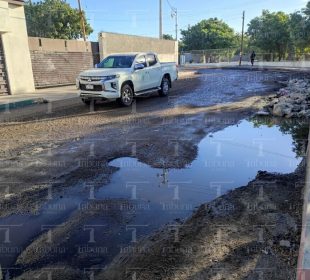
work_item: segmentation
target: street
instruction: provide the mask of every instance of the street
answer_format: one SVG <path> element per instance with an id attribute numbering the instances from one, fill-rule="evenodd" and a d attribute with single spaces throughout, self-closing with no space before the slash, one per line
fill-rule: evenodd
<path id="1" fill-rule="evenodd" d="M 291 152 L 292 137 L 283 138 L 283 145 L 276 154 L 276 143 L 272 143 L 267 148 L 274 151 L 262 163 L 243 166 L 235 161 L 239 154 L 245 153 L 242 160 L 256 158 L 256 147 L 250 154 L 244 147 L 254 144 L 238 136 L 248 132 L 248 139 L 275 137 L 282 137 L 277 128 L 257 133 L 253 127 L 254 120 L 247 120 L 265 104 L 265 98 L 281 88 L 281 82 L 299 74 L 288 72 L 254 71 L 242 70 L 238 71 L 214 69 L 205 70 L 201 69 L 196 73 L 190 71 L 183 73 L 182 78 L 176 82 L 169 97 L 161 98 L 156 95 L 140 98 L 129 108 L 119 108 L 115 102 L 86 106 L 77 98 L 45 104 L 40 104 L 9 112 L 2 112 L 0 130 L 2 137 L 0 175 L 2 179 L 1 197 L 0 228 L 10 227 L 10 242 L 5 246 L 6 253 L 1 256 L 1 265 L 7 267 L 19 279 L 31 279 L 38 274 L 37 267 L 56 270 L 61 266 L 72 279 L 84 279 L 93 268 L 98 273 L 119 254 L 132 253 L 133 247 L 140 239 L 152 234 L 168 223 L 181 224 L 183 220 L 190 217 L 193 211 L 203 203 L 209 202 L 228 191 L 248 183 L 262 167 L 272 172 L 291 173 L 300 163 Z M 217 155 L 211 156 L 215 142 L 234 139 L 231 158 L 227 149 L 222 159 Z M 230 164 L 233 171 L 227 176 L 234 182 L 216 191 L 209 187 L 210 182 L 226 181 L 223 169 L 227 170 Z M 188 197 L 175 207 L 173 203 L 179 195 L 168 189 L 175 184 L 187 186 L 180 189 L 180 196 Z M 188 182 L 186 172 L 189 167 L 190 177 L 204 178 L 199 181 Z M 192 196 L 193 191 L 186 193 L 186 187 L 192 189 L 199 185 L 198 195 Z M 284 152 L 289 161 L 284 161 L 278 156 Z M 214 177 L 201 177 L 210 170 Z M 107 279 L 122 279 L 112 277 L 113 273 Z M 274 163 L 269 167 L 266 162 Z M 166 210 L 161 213 L 164 204 Z M 212 137 L 206 142 L 207 136 Z"/>

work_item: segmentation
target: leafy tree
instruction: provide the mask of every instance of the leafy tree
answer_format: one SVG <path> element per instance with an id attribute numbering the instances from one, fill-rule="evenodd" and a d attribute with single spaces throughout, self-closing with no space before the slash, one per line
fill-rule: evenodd
<path id="1" fill-rule="evenodd" d="M 294 21 L 293 20 L 292 27 L 292 33 L 299 33 L 299 35 L 297 43 L 297 48 L 298 48 L 303 52 L 309 52 L 310 50 L 310 2 L 309 0 L 305 8 L 301 10 L 301 16 L 299 13 L 299 25 L 296 24 L 296 18 L 295 21 L 295 26 L 293 25 Z"/>
<path id="2" fill-rule="evenodd" d="M 309 20 L 310 18 L 310 2 L 309 0 L 306 6 L 307 7 L 302 10 L 303 14 L 305 14 L 308 18 Z"/>
<path id="3" fill-rule="evenodd" d="M 169 34 L 163 34 L 163 39 L 168 40 L 174 40 L 173 36 Z"/>
<path id="4" fill-rule="evenodd" d="M 250 40 L 249 36 L 246 35 L 248 34 L 244 34 L 243 43 L 243 54 L 249 53 L 251 52 L 253 48 L 250 44 Z M 236 35 L 237 41 L 237 47 L 238 47 L 235 52 L 235 55 L 239 55 L 240 53 L 240 49 L 241 45 L 242 35 L 241 33 L 237 33 Z"/>
<path id="5" fill-rule="evenodd" d="M 231 28 L 225 23 L 223 21 L 216 18 L 211 18 L 207 20 L 203 20 L 194 26 L 190 27 L 186 30 L 181 30 L 182 38 L 182 45 L 184 48 L 184 50 L 193 50 L 216 49 L 220 49 L 236 47 L 237 41 L 237 37 L 233 29 Z"/>
<path id="6" fill-rule="evenodd" d="M 264 10 L 261 16 L 253 19 L 249 24 L 247 33 L 250 38 L 250 44 L 261 49 L 262 50 L 277 56 L 279 60 L 285 57 L 285 53 L 286 54 L 291 43 L 291 39 L 290 35 L 289 24 L 290 19 L 288 15 L 283 12 L 270 13 L 268 10 Z"/>
<path id="7" fill-rule="evenodd" d="M 302 13 L 298 12 L 296 12 L 290 15 L 290 25 L 289 23 L 290 34 L 292 42 L 291 50 L 297 53 L 303 53 L 309 46 L 310 40 L 309 31 L 308 31 L 310 27 L 306 17 L 304 17 Z"/>
<path id="8" fill-rule="evenodd" d="M 25 11 L 27 26 L 28 34 L 29 36 L 40 37 L 54 38 L 61 39 L 77 39 L 82 37 L 82 33 L 80 21 L 80 14 L 78 9 L 74 9 L 64 0 L 45 0 L 32 4 L 31 1 L 27 2 L 25 6 Z M 85 14 L 83 11 L 83 15 L 85 23 L 86 34 L 88 35 L 93 32 L 93 30 L 86 20 Z"/>

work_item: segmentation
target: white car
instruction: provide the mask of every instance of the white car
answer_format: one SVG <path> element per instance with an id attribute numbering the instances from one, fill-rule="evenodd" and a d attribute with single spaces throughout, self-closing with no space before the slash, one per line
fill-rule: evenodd
<path id="1" fill-rule="evenodd" d="M 106 57 L 101 63 L 97 64 L 95 69 L 88 70 L 81 73 L 76 80 L 76 85 L 79 90 L 79 95 L 84 103 L 90 104 L 92 100 L 117 100 L 123 106 L 129 106 L 132 104 L 134 97 L 155 91 L 158 91 L 160 96 L 168 96 L 173 81 L 177 80 L 178 74 L 176 63 L 160 63 L 156 53 L 131 53 L 129 54 L 117 54 Z"/>

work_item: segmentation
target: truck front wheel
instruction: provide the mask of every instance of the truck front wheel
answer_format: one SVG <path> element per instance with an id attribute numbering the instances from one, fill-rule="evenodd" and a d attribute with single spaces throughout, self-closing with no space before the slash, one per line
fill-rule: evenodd
<path id="1" fill-rule="evenodd" d="M 87 105 L 89 106 L 91 104 L 92 100 L 90 99 L 82 99 L 82 102 Z"/>
<path id="2" fill-rule="evenodd" d="M 168 95 L 170 90 L 170 82 L 168 78 L 167 77 L 163 77 L 161 85 L 161 89 L 159 91 L 159 95 L 162 97 L 164 97 Z"/>
<path id="3" fill-rule="evenodd" d="M 121 97 L 117 100 L 120 105 L 123 106 L 128 107 L 132 105 L 133 101 L 134 95 L 132 87 L 128 84 L 126 84 L 122 86 L 121 93 Z"/>

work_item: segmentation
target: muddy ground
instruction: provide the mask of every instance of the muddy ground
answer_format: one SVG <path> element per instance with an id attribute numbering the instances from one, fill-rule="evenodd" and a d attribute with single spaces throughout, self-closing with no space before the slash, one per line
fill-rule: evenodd
<path id="1" fill-rule="evenodd" d="M 266 104 L 264 98 L 281 87 L 280 81 L 299 74 L 283 72 L 200 70 L 200 74 L 189 73 L 177 82 L 169 98 L 160 98 L 155 95 L 138 99 L 132 108 L 118 108 L 114 103 L 100 104 L 93 108 L 86 107 L 77 99 L 38 105 L 20 110 L 0 114 L 1 156 L 0 187 L 2 227 L 11 219 L 22 224 L 22 215 L 37 215 L 51 198 L 59 201 L 70 192 L 84 192 L 88 195 L 87 183 L 91 182 L 95 187 L 107 184 L 117 169 L 108 165 L 110 160 L 121 157 L 133 157 L 153 167 L 184 168 L 197 157 L 197 145 L 206 135 L 220 130 L 250 116 Z M 102 279 L 203 279 L 259 279 L 261 274 L 276 273 L 280 277 L 271 279 L 291 279 L 281 277 L 285 267 L 286 275 L 293 276 L 297 259 L 298 241 L 300 231 L 302 182 L 304 174 L 302 167 L 297 173 L 285 175 L 260 173 L 249 186 L 238 189 L 208 204 L 201 206 L 197 212 L 183 224 L 178 221 L 174 231 L 164 229 L 130 249 L 135 254 L 118 254 L 117 250 L 112 254 L 115 259 L 106 269 L 105 252 L 76 252 L 77 239 L 83 225 L 92 219 L 99 219 L 104 215 L 109 217 L 112 223 L 126 224 L 135 214 L 133 210 L 119 211 L 119 205 L 123 201 L 91 201 L 86 210 L 74 208 L 62 212 L 54 211 L 58 216 L 60 227 L 39 229 L 33 232 L 25 226 L 11 231 L 16 235 L 30 235 L 26 242 L 17 238 L 15 251 L 6 252 L 2 245 L 1 269 L 21 279 L 45 279 L 48 273 L 52 274 L 54 279 L 88 279 L 92 275 Z M 42 225 L 49 223 L 47 218 Z"/>
<path id="2" fill-rule="evenodd" d="M 97 279 L 132 279 L 133 275 L 138 279 L 198 279 L 296 279 L 296 270 L 300 236 L 302 215 L 301 211 L 303 201 L 302 197 L 305 174 L 304 167 L 302 163 L 295 173 L 283 175 L 260 172 L 255 179 L 246 186 L 237 189 L 209 203 L 203 205 L 185 222 L 181 224 L 175 224 L 158 232 L 151 237 L 141 242 L 128 254 L 121 254 L 107 270 L 99 275 Z"/>

